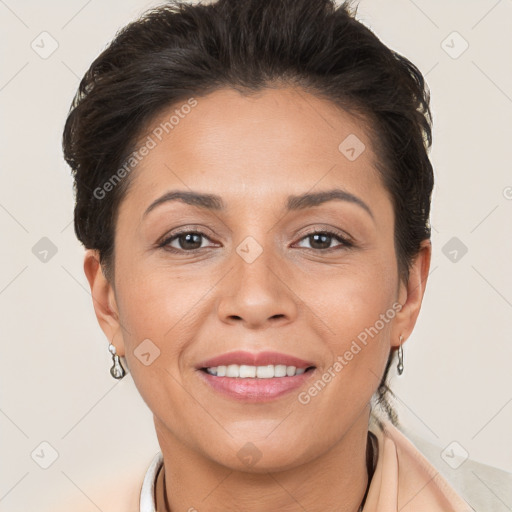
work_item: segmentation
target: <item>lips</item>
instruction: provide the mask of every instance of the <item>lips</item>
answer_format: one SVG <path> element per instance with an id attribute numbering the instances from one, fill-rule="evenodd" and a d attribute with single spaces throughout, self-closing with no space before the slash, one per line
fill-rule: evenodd
<path id="1" fill-rule="evenodd" d="M 293 366 L 304 369 L 315 366 L 313 362 L 307 361 L 294 356 L 276 352 L 268 351 L 253 353 L 245 351 L 234 351 L 217 356 L 201 362 L 195 368 L 200 370 L 213 367 L 233 365 L 263 366 L 270 365 L 278 365 Z"/>
<path id="2" fill-rule="evenodd" d="M 244 351 L 233 351 L 200 362 L 196 367 L 198 377 L 207 385 L 209 389 L 226 398 L 247 403 L 260 403 L 275 400 L 296 391 L 307 383 L 316 372 L 316 366 L 310 361 L 286 354 L 270 351 L 255 353 Z"/>
<path id="3" fill-rule="evenodd" d="M 212 391 L 217 395 L 225 399 L 237 401 L 241 403 L 264 403 L 284 398 L 306 386 L 314 377 L 316 370 L 311 370 L 298 375 L 266 379 L 252 378 L 238 378 L 220 377 L 214 376 L 202 371 L 198 371 L 197 374 L 201 381 Z"/>

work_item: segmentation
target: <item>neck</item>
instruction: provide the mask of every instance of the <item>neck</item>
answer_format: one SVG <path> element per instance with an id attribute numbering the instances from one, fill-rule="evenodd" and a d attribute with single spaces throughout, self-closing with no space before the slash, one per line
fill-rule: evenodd
<path id="1" fill-rule="evenodd" d="M 305 464 L 281 471 L 255 472 L 237 471 L 217 463 L 184 445 L 155 418 L 155 426 L 164 461 L 165 494 L 169 505 L 157 502 L 157 511 L 172 512 L 183 510 L 207 512 L 235 512 L 241 510 L 248 512 L 258 512 L 264 510 L 279 510 L 283 512 L 293 512 L 305 510 L 322 510 L 326 512 L 358 512 L 367 488 L 368 480 L 366 457 L 369 415 L 366 411 L 329 450 Z"/>

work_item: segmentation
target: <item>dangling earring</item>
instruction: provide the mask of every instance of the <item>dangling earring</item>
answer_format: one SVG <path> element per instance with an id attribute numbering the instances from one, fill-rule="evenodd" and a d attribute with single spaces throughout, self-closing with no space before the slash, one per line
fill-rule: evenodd
<path id="1" fill-rule="evenodd" d="M 398 375 L 402 375 L 404 369 L 403 360 L 403 352 L 402 335 L 400 335 L 400 344 L 398 350 L 398 360 L 397 369 Z"/>
<path id="2" fill-rule="evenodd" d="M 112 355 L 113 361 L 113 365 L 110 370 L 111 375 L 116 379 L 121 379 L 125 376 L 126 372 L 121 364 L 119 357 L 116 353 L 116 348 L 111 342 L 108 348 Z"/>

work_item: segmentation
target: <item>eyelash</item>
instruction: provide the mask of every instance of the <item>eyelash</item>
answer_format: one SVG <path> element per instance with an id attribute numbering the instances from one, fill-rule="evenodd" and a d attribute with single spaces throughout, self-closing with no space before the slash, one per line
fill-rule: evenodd
<path id="1" fill-rule="evenodd" d="M 342 248 L 350 248 L 356 246 L 353 242 L 347 238 L 333 231 L 317 229 L 303 235 L 299 241 L 301 241 L 317 234 L 323 234 L 335 239 L 342 243 L 338 246 L 332 247 L 325 249 L 305 248 L 313 251 L 328 252 Z M 204 247 L 190 250 L 178 249 L 169 246 L 171 242 L 183 235 L 190 234 L 197 234 L 209 240 L 209 238 L 204 232 L 189 230 L 185 230 L 174 233 L 158 244 L 158 247 L 173 253 L 193 253 L 202 249 L 206 249 Z"/>

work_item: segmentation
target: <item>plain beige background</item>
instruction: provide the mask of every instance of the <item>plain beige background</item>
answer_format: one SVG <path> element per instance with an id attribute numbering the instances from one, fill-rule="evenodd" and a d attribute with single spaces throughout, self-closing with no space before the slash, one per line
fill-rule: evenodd
<path id="1" fill-rule="evenodd" d="M 0 490 L 0 511 L 15 512 L 45 510 L 58 496 L 74 494 L 95 510 L 94 489 L 99 481 L 109 482 L 129 468 L 145 468 L 158 449 L 151 416 L 129 376 L 117 382 L 110 375 L 111 360 L 104 335 L 97 324 L 87 282 L 82 269 L 83 249 L 74 236 L 72 179 L 61 153 L 61 136 L 66 115 L 81 76 L 119 28 L 158 2 L 81 0 L 68 1 L 0 0 L 0 32 L 4 49 L 0 75 L 1 143 L 0 231 L 1 235 L 0 295 L 2 344 L 0 421 L 2 456 Z M 439 456 L 454 441 L 471 459 L 512 472 L 512 371 L 512 270 L 512 169 L 510 150 L 512 143 L 512 0 L 447 0 L 360 0 L 358 17 L 389 46 L 407 57 L 422 70 L 431 89 L 434 126 L 433 161 L 436 179 L 432 217 L 433 259 L 423 307 L 415 331 L 405 345 L 405 372 L 398 378 L 393 366 L 391 386 L 397 396 L 396 407 L 404 424 L 439 447 Z M 48 244 L 55 247 L 42 262 L 38 244 Z"/>

